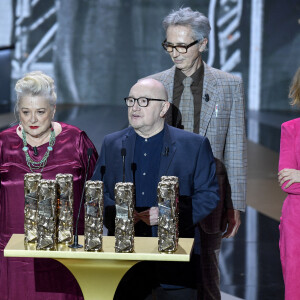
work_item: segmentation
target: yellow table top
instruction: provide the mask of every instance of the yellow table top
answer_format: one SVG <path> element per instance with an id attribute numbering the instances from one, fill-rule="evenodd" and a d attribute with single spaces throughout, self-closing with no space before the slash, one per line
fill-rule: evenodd
<path id="1" fill-rule="evenodd" d="M 134 247 L 135 251 L 132 253 L 115 253 L 114 245 L 115 245 L 115 236 L 103 236 L 103 250 L 100 252 L 94 252 L 86 251 L 82 248 L 78 249 L 74 249 L 70 248 L 66 245 L 58 245 L 58 250 L 54 251 L 48 250 L 36 250 L 35 244 L 24 245 L 24 234 L 13 234 L 10 240 L 4 250 L 4 256 L 9 257 L 21 257 L 52 258 L 56 259 L 60 258 L 81 259 L 119 260 L 162 261 L 189 261 L 191 252 L 193 247 L 194 239 L 190 238 L 181 238 L 180 237 L 177 252 L 168 254 L 166 253 L 158 253 L 158 237 L 135 237 L 135 243 Z M 84 236 L 79 236 L 79 244 L 84 245 Z"/>

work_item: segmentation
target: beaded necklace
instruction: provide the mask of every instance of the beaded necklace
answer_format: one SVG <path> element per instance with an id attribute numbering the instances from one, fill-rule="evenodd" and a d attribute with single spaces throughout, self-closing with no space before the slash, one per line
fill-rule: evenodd
<path id="1" fill-rule="evenodd" d="M 24 151 L 26 160 L 28 166 L 32 172 L 35 172 L 35 170 L 41 170 L 38 172 L 42 172 L 44 168 L 47 163 L 47 160 L 49 156 L 50 151 L 52 151 L 55 143 L 55 133 L 53 128 L 51 128 L 50 138 L 49 141 L 49 145 L 47 148 L 47 150 L 43 157 L 40 161 L 36 161 L 32 160 L 28 153 L 28 150 L 26 138 L 26 134 L 24 130 L 22 130 L 22 134 L 23 146 L 25 146 L 21 149 Z"/>

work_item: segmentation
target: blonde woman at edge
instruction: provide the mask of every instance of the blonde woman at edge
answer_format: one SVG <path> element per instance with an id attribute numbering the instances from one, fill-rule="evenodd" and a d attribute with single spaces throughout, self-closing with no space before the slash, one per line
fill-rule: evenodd
<path id="1" fill-rule="evenodd" d="M 283 274 L 285 285 L 285 300 L 300 300 L 300 287 L 299 283 L 300 273 L 300 117 L 299 118 L 283 123 L 281 129 L 281 137 L 278 180 L 282 190 L 288 194 L 283 205 L 279 229 L 280 229 L 280 254 Z M 300 68 L 298 68 L 291 85 L 289 95 L 292 100 L 291 105 L 300 106 Z"/>

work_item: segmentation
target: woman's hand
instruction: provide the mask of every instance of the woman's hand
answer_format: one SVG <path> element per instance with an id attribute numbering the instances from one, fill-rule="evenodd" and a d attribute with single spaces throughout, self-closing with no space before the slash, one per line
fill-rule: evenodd
<path id="1" fill-rule="evenodd" d="M 278 179 L 280 187 L 281 186 L 287 181 L 289 181 L 285 187 L 286 188 L 290 187 L 293 183 L 300 182 L 300 171 L 295 169 L 290 169 L 284 168 L 286 169 L 282 169 L 278 174 Z"/>

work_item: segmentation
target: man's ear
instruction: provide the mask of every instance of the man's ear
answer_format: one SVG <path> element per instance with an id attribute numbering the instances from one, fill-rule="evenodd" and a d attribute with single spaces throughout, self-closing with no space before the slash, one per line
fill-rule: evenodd
<path id="1" fill-rule="evenodd" d="M 208 44 L 208 40 L 209 39 L 205 38 L 201 41 L 200 40 L 199 47 L 199 52 L 203 53 L 202 52 L 206 49 L 207 42 Z"/>
<path id="2" fill-rule="evenodd" d="M 161 117 L 163 118 L 168 110 L 170 106 L 170 103 L 167 101 L 166 100 L 163 104 L 163 105 L 162 109 L 160 113 L 160 117 Z"/>

